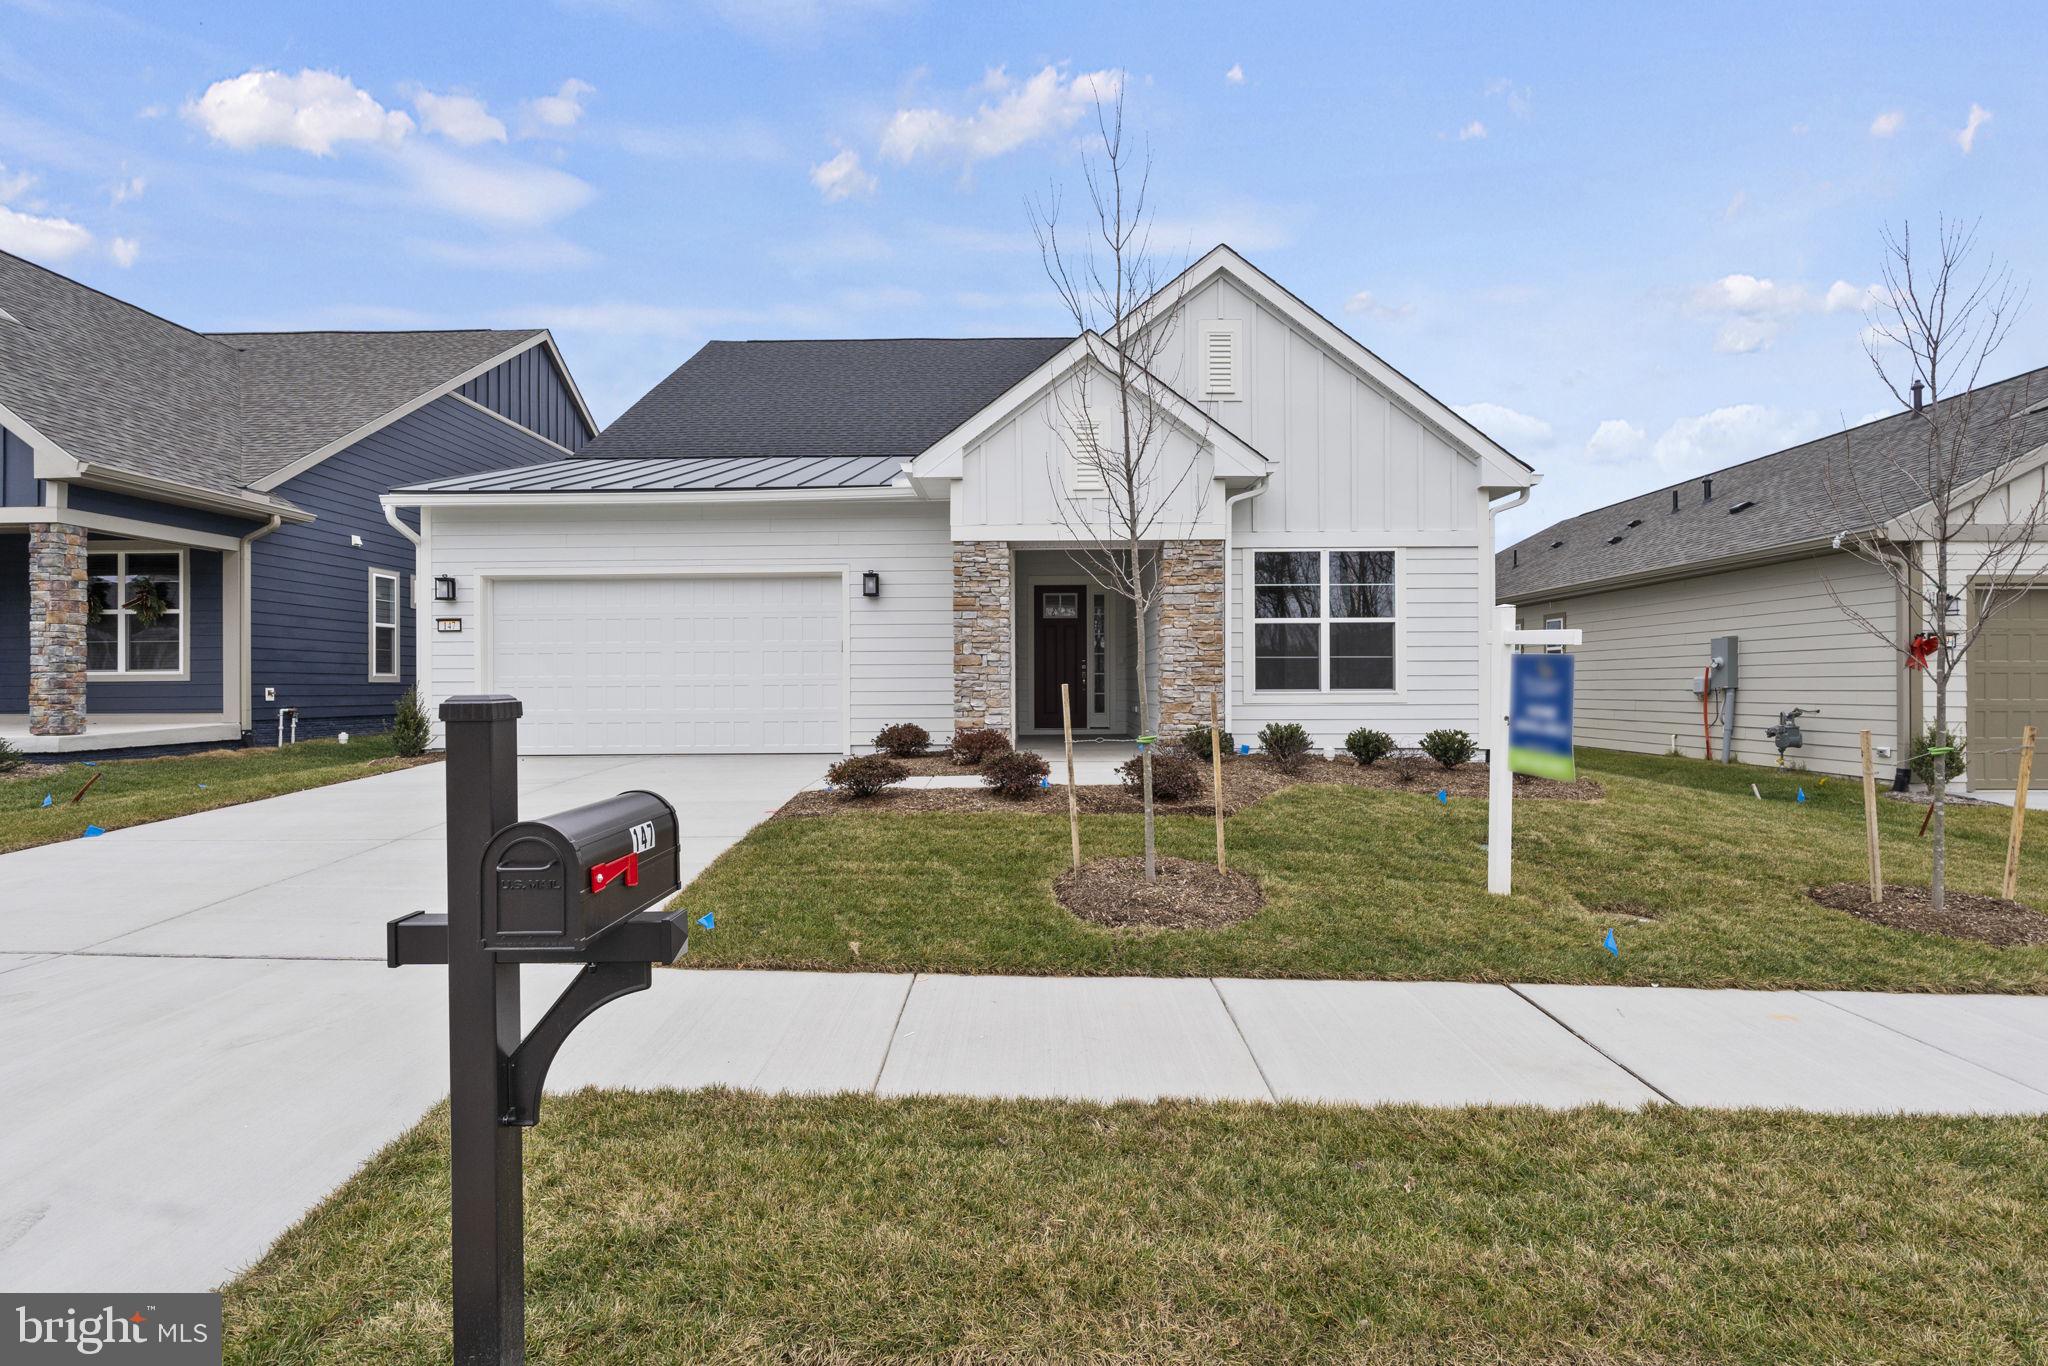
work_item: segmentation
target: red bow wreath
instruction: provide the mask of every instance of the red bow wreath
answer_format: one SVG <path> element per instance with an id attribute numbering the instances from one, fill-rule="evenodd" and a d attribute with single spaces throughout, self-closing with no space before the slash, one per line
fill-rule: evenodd
<path id="1" fill-rule="evenodd" d="M 1927 661 L 1940 647 L 1940 638 L 1932 633 L 1921 633 L 1914 637 L 1908 646 L 1906 666 L 1910 669 L 1923 670 L 1927 669 Z"/>

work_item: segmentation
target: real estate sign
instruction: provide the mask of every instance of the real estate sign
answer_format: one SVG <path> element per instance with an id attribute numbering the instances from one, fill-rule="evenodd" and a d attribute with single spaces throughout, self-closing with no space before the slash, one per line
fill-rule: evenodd
<path id="1" fill-rule="evenodd" d="M 1512 656 L 1508 745 L 1509 771 L 1565 781 L 1575 779 L 1573 732 L 1574 657 L 1568 654 L 1527 653 Z"/>

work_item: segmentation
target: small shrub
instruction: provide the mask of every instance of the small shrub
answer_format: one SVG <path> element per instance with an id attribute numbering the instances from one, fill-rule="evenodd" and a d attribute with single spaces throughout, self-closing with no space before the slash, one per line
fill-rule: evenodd
<path id="1" fill-rule="evenodd" d="M 1047 761 L 1036 753 L 1008 749 L 1005 741 L 1006 752 L 994 754 L 981 764 L 984 783 L 998 795 L 1011 800 L 1023 800 L 1035 794 L 1051 771 Z"/>
<path id="2" fill-rule="evenodd" d="M 13 772 L 23 767 L 26 762 L 25 756 L 14 744 L 4 738 L 0 738 L 0 773 Z"/>
<path id="3" fill-rule="evenodd" d="M 1155 752 L 1152 759 L 1153 792 L 1156 801 L 1179 802 L 1194 800 L 1204 795 L 1206 788 L 1203 776 L 1206 761 L 1198 761 L 1184 755 L 1167 752 Z M 1143 759 L 1139 757 L 1127 761 L 1117 768 L 1125 790 L 1134 797 L 1143 798 Z"/>
<path id="4" fill-rule="evenodd" d="M 1937 731 L 1931 724 L 1926 730 L 1915 738 L 1912 758 L 1910 764 L 1915 778 L 1931 790 L 1935 777 L 1934 756 L 1927 751 L 1939 747 L 1952 747 L 1954 752 L 1947 756 L 1947 778 L 1951 783 L 1963 774 L 1966 766 L 1966 737 Z"/>
<path id="5" fill-rule="evenodd" d="M 1369 766 L 1391 754 L 1395 747 L 1392 737 L 1385 732 L 1362 726 L 1348 734 L 1345 741 L 1345 748 L 1359 764 Z"/>
<path id="6" fill-rule="evenodd" d="M 1189 757 L 1204 764 L 1211 763 L 1211 729 L 1207 726 L 1199 726 L 1188 729 L 1179 739 L 1179 746 Z M 1227 756 L 1235 751 L 1235 739 L 1228 730 L 1221 730 L 1220 735 L 1223 752 Z"/>
<path id="7" fill-rule="evenodd" d="M 1267 724 L 1259 733 L 1259 747 L 1270 759 L 1284 767 L 1291 767 L 1299 763 L 1311 750 L 1312 742 L 1308 732 L 1298 723 L 1276 723 Z"/>
<path id="8" fill-rule="evenodd" d="M 985 760 L 1011 752 L 1013 747 L 1008 737 L 999 731 L 978 727 L 967 727 L 956 731 L 948 753 L 954 762 L 969 766 L 978 766 Z"/>
<path id="9" fill-rule="evenodd" d="M 896 758 L 919 757 L 928 751 L 930 744 L 930 734 L 926 729 L 913 723 L 900 723 L 887 726 L 876 734 L 873 743 L 876 749 Z"/>
<path id="10" fill-rule="evenodd" d="M 409 689 L 397 700 L 391 734 L 395 751 L 401 757 L 419 757 L 426 752 L 431 742 L 431 722 L 427 711 L 416 689 Z"/>
<path id="11" fill-rule="evenodd" d="M 870 798 L 910 776 L 907 768 L 896 760 L 880 755 L 864 755 L 844 759 L 829 767 L 826 780 L 856 799 Z"/>
<path id="12" fill-rule="evenodd" d="M 1423 751 L 1445 769 L 1454 769 L 1472 760 L 1477 753 L 1477 747 L 1469 732 L 1453 729 L 1437 729 L 1421 737 L 1420 746 Z"/>
<path id="13" fill-rule="evenodd" d="M 1429 761 L 1419 754 L 1405 754 L 1393 757 L 1388 762 L 1388 767 L 1393 773 L 1397 782 L 1405 785 L 1419 782 L 1425 777 L 1429 767 Z"/>

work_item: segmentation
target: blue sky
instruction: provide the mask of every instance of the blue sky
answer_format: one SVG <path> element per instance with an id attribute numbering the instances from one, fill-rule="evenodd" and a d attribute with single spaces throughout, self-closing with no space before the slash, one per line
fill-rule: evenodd
<path id="1" fill-rule="evenodd" d="M 1509 540 L 1578 511 L 1865 418 L 1889 406 L 1858 341 L 1885 225 L 1981 217 L 1983 245 L 2048 291 L 2048 38 L 2034 6 L 1550 6 L 944 5 L 913 0 L 584 0 L 506 5 L 102 4 L 0 0 L 0 244 L 200 329 L 544 325 L 553 328 L 600 420 L 609 420 L 710 337 L 1053 333 L 1069 330 L 1037 264 L 1024 201 L 1077 175 L 1091 75 L 1124 82 L 1132 125 L 1150 141 L 1162 235 L 1177 255 L 1225 240 L 1546 474 L 1532 506 L 1504 520 Z M 1995 374 L 2048 364 L 2044 293 L 2015 330 Z"/>

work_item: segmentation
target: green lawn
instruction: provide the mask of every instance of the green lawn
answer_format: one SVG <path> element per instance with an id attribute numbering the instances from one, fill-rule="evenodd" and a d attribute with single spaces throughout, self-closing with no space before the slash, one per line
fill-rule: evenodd
<path id="1" fill-rule="evenodd" d="M 332 740 L 307 741 L 281 749 L 270 747 L 211 751 L 189 755 L 54 765 L 30 764 L 0 778 L 0 853 L 80 837 L 90 824 L 108 831 L 389 771 L 412 762 L 396 758 L 387 734 L 354 737 L 346 747 Z M 96 774 L 100 777 L 78 803 L 70 800 Z M 46 794 L 54 799 L 50 808 L 41 806 Z"/>
<path id="2" fill-rule="evenodd" d="M 1763 769 L 1582 750 L 1582 767 L 1607 787 L 1602 802 L 1518 801 L 1516 897 L 1497 900 L 1484 892 L 1485 803 L 1456 799 L 1444 807 L 1421 793 L 1300 786 L 1233 816 L 1227 831 L 1233 863 L 1261 877 L 1269 905 L 1251 921 L 1224 930 L 1134 934 L 1083 927 L 1053 902 L 1049 883 L 1068 858 L 1065 813 L 1049 800 L 1042 814 L 851 816 L 778 821 L 759 827 L 687 888 L 679 904 L 716 914 L 716 930 L 695 932 L 684 965 L 975 972 L 1389 978 L 2015 992 L 2048 992 L 2048 947 L 2002 949 L 1882 928 L 1809 902 L 1807 887 L 1865 876 L 1860 792 L 1854 782 Z M 2010 812 L 1977 807 L 1951 812 L 1951 886 L 1997 892 Z M 1924 807 L 1880 801 L 1888 881 L 1926 881 L 1929 846 L 1916 834 Z M 1084 817 L 1085 853 L 1136 853 L 1140 827 L 1133 816 Z M 1211 858 L 1213 830 L 1206 816 L 1162 819 L 1162 844 L 1170 853 Z M 2048 905 L 2048 839 L 2036 838 L 2023 860 L 2020 899 Z M 1623 950 L 1617 959 L 1600 948 L 1611 926 Z"/>
<path id="3" fill-rule="evenodd" d="M 585 1094 L 555 1100 L 527 1143 L 528 1340 L 535 1363 L 989 1361 L 2039 1362 L 2048 1294 L 2048 1128 L 2026 1119 L 1840 1118 L 1761 1113 L 1370 1109 L 767 1098 L 721 1093 Z M 445 1113 L 436 1112 L 344 1186 L 226 1291 L 227 1360 L 241 1364 L 445 1362 L 449 1284 Z"/>

